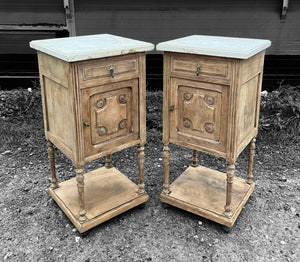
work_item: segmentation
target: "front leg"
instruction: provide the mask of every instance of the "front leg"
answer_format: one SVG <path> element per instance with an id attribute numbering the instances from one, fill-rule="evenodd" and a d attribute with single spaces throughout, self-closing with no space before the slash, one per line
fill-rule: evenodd
<path id="1" fill-rule="evenodd" d="M 235 166 L 234 162 L 230 162 L 232 163 L 227 163 L 227 185 L 226 198 L 226 202 L 224 214 L 226 217 L 231 218 L 233 214 L 232 211 L 231 203 L 232 201 L 232 190 L 234 174 Z"/>
<path id="2" fill-rule="evenodd" d="M 78 190 L 79 202 L 79 222 L 81 223 L 87 220 L 85 206 L 84 186 L 84 174 L 83 176 L 84 170 L 82 165 L 77 165 L 76 168 L 76 177 Z"/>
<path id="3" fill-rule="evenodd" d="M 251 180 L 253 179 L 253 175 L 252 171 L 253 167 L 253 161 L 254 157 L 255 147 L 256 138 L 254 137 L 251 141 L 249 145 L 249 151 L 248 168 L 246 180 L 247 183 L 250 184 L 254 181 Z"/>
<path id="4" fill-rule="evenodd" d="M 194 150 L 193 149 L 192 160 L 191 166 L 193 167 L 197 167 L 198 166 L 197 161 L 197 152 L 198 151 Z"/>
<path id="5" fill-rule="evenodd" d="M 54 148 L 52 142 L 48 141 L 47 143 L 48 149 L 48 156 L 50 164 L 51 172 L 51 189 L 55 189 L 58 188 L 56 173 L 55 164 L 55 159 Z"/>
<path id="6" fill-rule="evenodd" d="M 138 150 L 138 157 L 139 175 L 138 192 L 139 194 L 143 194 L 145 193 L 144 176 L 144 160 L 145 156 L 144 151 L 144 145 L 139 145 Z"/>
<path id="7" fill-rule="evenodd" d="M 165 144 L 164 147 L 164 176 L 163 193 L 165 194 L 169 194 L 170 190 L 169 179 L 169 170 L 170 162 L 170 151 L 169 144 Z"/>
<path id="8" fill-rule="evenodd" d="M 105 166 L 108 170 L 109 169 L 113 167 L 112 162 L 111 154 L 108 154 L 106 157 L 106 162 Z"/>

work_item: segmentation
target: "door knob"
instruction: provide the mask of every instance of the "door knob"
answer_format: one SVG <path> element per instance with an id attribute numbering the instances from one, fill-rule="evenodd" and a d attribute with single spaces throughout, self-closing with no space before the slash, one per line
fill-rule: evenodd
<path id="1" fill-rule="evenodd" d="M 90 122 L 86 121 L 85 120 L 84 125 L 85 127 L 89 127 L 90 126 Z"/>

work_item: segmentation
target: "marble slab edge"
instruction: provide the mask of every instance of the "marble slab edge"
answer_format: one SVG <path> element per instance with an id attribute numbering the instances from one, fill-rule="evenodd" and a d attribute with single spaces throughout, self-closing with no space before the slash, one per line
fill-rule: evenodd
<path id="1" fill-rule="evenodd" d="M 35 49 L 42 52 L 53 56 L 67 62 L 73 62 L 91 59 L 102 58 L 106 57 L 122 55 L 131 53 L 151 51 L 155 48 L 154 44 L 146 42 L 128 38 L 116 36 L 108 34 L 103 34 L 101 35 L 92 35 L 75 37 L 50 39 L 38 40 L 31 41 L 29 44 L 31 48 Z M 78 44 L 78 39 L 81 39 L 83 48 L 79 46 L 75 49 L 72 45 L 71 41 L 75 38 L 77 46 Z M 109 41 L 115 42 L 115 40 L 120 41 L 120 45 L 115 43 L 113 48 L 109 49 Z M 101 46 L 101 40 L 96 38 L 100 36 L 109 38 L 103 42 L 103 46 Z M 90 41 L 90 45 L 93 45 L 91 49 L 88 48 L 88 42 L 84 48 L 85 41 L 87 42 Z M 121 41 L 124 41 L 125 45 L 122 45 Z M 94 44 L 93 41 L 93 37 L 95 37 Z M 63 43 L 60 49 L 60 43 Z M 72 53 L 72 48 L 75 50 Z"/>
<path id="2" fill-rule="evenodd" d="M 255 42 L 255 46 L 251 48 L 249 46 L 248 50 L 238 50 L 226 45 L 222 46 L 222 39 L 230 40 L 231 39 L 237 40 L 239 38 L 223 37 L 211 37 L 211 39 L 220 39 L 220 48 L 218 49 L 210 47 L 208 43 L 206 48 L 204 40 L 198 46 L 191 44 L 190 40 L 194 40 L 193 37 L 197 37 L 196 34 L 195 36 L 191 36 L 172 40 L 160 43 L 156 45 L 156 51 L 163 51 L 183 53 L 204 55 L 213 56 L 232 58 L 243 59 L 247 59 L 271 46 L 271 41 L 262 39 L 253 39 L 241 38 L 240 37 L 241 41 L 247 40 Z M 182 44 L 182 40 L 186 40 L 186 44 Z"/>

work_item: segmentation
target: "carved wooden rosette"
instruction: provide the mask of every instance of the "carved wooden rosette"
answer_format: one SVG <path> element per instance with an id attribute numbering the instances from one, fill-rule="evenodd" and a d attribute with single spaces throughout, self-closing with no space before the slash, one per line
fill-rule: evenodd
<path id="1" fill-rule="evenodd" d="M 79 201 L 79 222 L 81 223 L 87 220 L 85 206 L 84 187 L 84 177 L 83 175 L 84 171 L 82 166 L 76 166 L 76 178 L 78 191 Z"/>
<path id="2" fill-rule="evenodd" d="M 253 167 L 253 163 L 255 150 L 255 146 L 256 138 L 254 137 L 251 141 L 249 145 L 249 153 L 248 166 L 248 170 L 246 180 L 247 183 L 250 184 L 254 181 L 251 180 L 253 179 L 253 175 L 252 171 Z"/>
<path id="3" fill-rule="evenodd" d="M 50 164 L 51 172 L 51 188 L 54 189 L 58 188 L 56 173 L 55 164 L 55 160 L 54 149 L 53 144 L 49 141 L 47 142 L 48 150 L 48 156 Z"/>
<path id="4" fill-rule="evenodd" d="M 139 177 L 138 192 L 139 194 L 143 194 L 145 193 L 144 176 L 144 159 L 145 155 L 144 150 L 144 146 L 140 145 L 139 144 L 138 151 L 138 161 Z"/>
<path id="5" fill-rule="evenodd" d="M 230 218 L 233 215 L 232 210 L 231 204 L 232 198 L 232 189 L 234 174 L 235 168 L 235 164 L 233 163 L 228 163 L 227 166 L 227 185 L 226 202 L 224 214 L 225 216 Z"/>
<path id="6" fill-rule="evenodd" d="M 169 174 L 170 156 L 170 151 L 169 144 L 165 144 L 164 147 L 164 176 L 163 193 L 165 194 L 169 194 L 170 190 L 169 179 Z"/>

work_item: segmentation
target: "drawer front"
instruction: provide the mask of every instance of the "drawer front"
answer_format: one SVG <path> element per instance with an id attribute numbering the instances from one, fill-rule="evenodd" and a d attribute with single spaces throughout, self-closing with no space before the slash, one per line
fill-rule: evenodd
<path id="1" fill-rule="evenodd" d="M 139 137 L 139 130 L 138 125 L 139 121 L 138 96 L 138 81 L 136 78 L 135 80 L 123 81 L 106 85 L 99 86 L 82 90 L 82 106 L 83 126 L 85 159 L 86 158 L 110 149 L 138 139 Z"/>
<path id="2" fill-rule="evenodd" d="M 229 86 L 227 86 L 196 81 L 173 78 L 171 81 L 171 106 L 172 110 L 170 113 L 170 138 L 174 141 L 178 141 L 187 144 L 191 146 L 200 147 L 206 151 L 218 151 L 225 154 L 226 152 L 228 113 L 228 100 Z"/>
<path id="3" fill-rule="evenodd" d="M 222 58 L 217 58 L 197 55 L 173 54 L 171 57 L 171 72 L 177 75 L 182 75 L 198 77 L 209 77 L 229 80 L 231 72 L 231 63 L 229 60 Z"/>
<path id="4" fill-rule="evenodd" d="M 92 86 L 98 83 L 112 82 L 119 81 L 125 78 L 132 78 L 132 75 L 138 73 L 138 59 L 137 55 L 125 55 L 123 56 L 92 60 L 79 63 L 78 67 L 79 69 L 79 80 L 81 88 Z"/>

